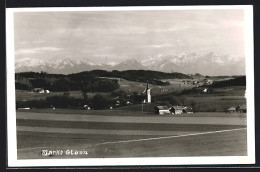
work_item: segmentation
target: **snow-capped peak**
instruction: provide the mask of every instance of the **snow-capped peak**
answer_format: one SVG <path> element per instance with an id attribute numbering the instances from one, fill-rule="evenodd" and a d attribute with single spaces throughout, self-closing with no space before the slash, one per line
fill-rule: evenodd
<path id="1" fill-rule="evenodd" d="M 46 61 L 38 59 L 22 58 L 24 59 L 19 59 L 15 60 L 15 66 L 16 68 L 23 67 L 33 67 L 37 66 L 46 65 Z"/>
<path id="2" fill-rule="evenodd" d="M 96 63 L 90 60 L 85 58 L 84 59 L 74 58 L 78 60 L 76 60 L 69 58 L 51 60 L 27 58 L 15 60 L 15 66 L 16 72 L 35 71 L 35 72 L 44 71 L 51 73 L 58 73 L 67 74 L 98 69 L 111 71 L 112 70 L 151 70 L 169 72 L 194 73 L 199 73 L 208 75 L 225 74 L 223 75 L 236 74 L 244 74 L 245 72 L 244 66 L 245 62 L 244 58 L 232 55 L 228 55 L 217 53 L 212 52 L 203 54 L 189 53 L 173 53 L 163 54 L 159 54 L 145 58 L 142 60 L 138 61 L 135 59 L 129 59 L 119 63 L 114 61 L 110 61 L 109 63 Z"/>
<path id="3" fill-rule="evenodd" d="M 114 62 L 109 62 L 108 65 L 110 66 L 114 66 L 119 64 L 115 62 Z"/>

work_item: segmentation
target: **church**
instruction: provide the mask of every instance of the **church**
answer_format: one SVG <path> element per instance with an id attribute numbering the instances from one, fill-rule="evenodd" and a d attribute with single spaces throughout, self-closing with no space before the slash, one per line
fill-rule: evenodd
<path id="1" fill-rule="evenodd" d="M 147 80 L 147 87 L 144 92 L 146 93 L 146 98 L 144 102 L 147 103 L 151 103 L 151 89 L 149 88 L 149 84 Z"/>

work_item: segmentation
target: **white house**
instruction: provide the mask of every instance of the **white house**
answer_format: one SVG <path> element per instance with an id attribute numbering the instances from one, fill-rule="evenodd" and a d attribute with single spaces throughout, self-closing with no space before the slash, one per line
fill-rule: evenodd
<path id="1" fill-rule="evenodd" d="M 184 106 L 180 106 L 176 105 L 178 106 L 172 106 L 172 108 L 170 108 L 171 115 L 172 114 L 182 114 L 183 113 L 183 109 L 186 108 Z"/>
<path id="2" fill-rule="evenodd" d="M 208 92 L 208 89 L 206 88 L 201 91 L 205 93 Z"/>
<path id="3" fill-rule="evenodd" d="M 165 114 L 170 114 L 170 108 L 166 106 L 156 106 L 154 109 L 156 114 L 162 115 Z"/>

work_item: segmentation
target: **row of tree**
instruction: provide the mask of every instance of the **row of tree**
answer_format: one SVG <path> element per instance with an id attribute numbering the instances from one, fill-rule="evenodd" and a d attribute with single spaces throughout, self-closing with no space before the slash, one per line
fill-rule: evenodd
<path id="1" fill-rule="evenodd" d="M 77 98 L 70 96 L 69 92 L 65 92 L 61 95 L 49 96 L 44 99 L 37 100 L 21 101 L 17 101 L 16 103 L 16 107 L 19 108 L 31 107 L 32 108 L 54 108 L 52 107 L 59 108 L 79 109 L 83 109 L 85 104 L 86 105 L 92 109 L 96 110 L 113 108 L 127 105 L 127 101 L 128 102 L 132 104 L 139 104 L 145 99 L 145 95 L 140 95 L 135 92 L 133 94 L 129 95 L 122 91 L 117 91 L 119 92 L 113 92 L 111 93 L 112 97 L 105 97 L 99 94 L 97 94 L 92 98 L 88 98 L 87 94 L 86 92 L 82 92 L 82 96 L 81 98 Z"/>

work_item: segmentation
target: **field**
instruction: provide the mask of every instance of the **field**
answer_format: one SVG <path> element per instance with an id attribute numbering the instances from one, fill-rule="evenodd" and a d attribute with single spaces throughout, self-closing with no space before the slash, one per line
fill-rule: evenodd
<path id="1" fill-rule="evenodd" d="M 16 90 L 16 100 L 19 101 L 36 100 L 45 99 L 46 97 L 58 95 L 61 95 L 65 92 L 51 92 L 47 94 L 48 93 L 42 94 L 36 93 L 32 93 L 28 91 L 22 90 Z M 70 95 L 71 96 L 77 98 L 82 98 L 82 92 L 80 91 L 69 91 Z M 110 94 L 110 92 L 97 92 L 91 93 L 92 92 L 88 93 L 88 97 L 91 98 L 96 94 L 100 94 L 104 96 L 109 96 Z"/>
<path id="2" fill-rule="evenodd" d="M 107 158 L 114 157 L 165 157 L 188 156 L 216 156 L 247 155 L 246 114 L 240 113 L 196 113 L 187 115 L 165 116 L 160 116 L 147 112 L 122 110 L 98 111 L 68 110 L 58 109 L 54 111 L 50 110 L 41 110 L 17 111 L 17 127 L 18 159 L 64 158 L 99 158 L 103 157 Z M 53 151 L 62 150 L 64 154 L 50 154 L 50 156 L 44 156 L 40 153 L 44 150 Z M 81 151 L 87 151 L 88 155 L 65 155 L 66 150 L 74 152 Z"/>
<path id="3" fill-rule="evenodd" d="M 194 102 L 196 106 L 197 111 L 210 112 L 215 111 L 219 112 L 223 112 L 227 110 L 228 108 L 232 107 L 236 107 L 240 105 L 246 104 L 245 91 L 245 86 L 228 86 L 230 87 L 215 88 L 211 88 L 211 91 L 209 92 L 204 93 L 200 91 L 196 91 L 195 93 L 186 93 L 179 96 L 183 98 L 184 104 L 190 104 L 190 102 Z M 173 92 L 169 94 L 161 95 L 156 98 L 159 99 L 163 99 L 167 100 L 173 97 L 176 97 Z M 204 88 L 197 88 L 194 90 L 201 90 Z"/>
<path id="4" fill-rule="evenodd" d="M 191 84 L 183 84 L 182 79 L 171 79 L 171 84 L 167 86 L 158 86 L 150 84 L 149 83 L 149 88 L 151 88 L 152 92 L 152 93 L 154 96 L 158 95 L 165 94 L 173 92 L 179 92 L 185 89 L 189 89 L 195 86 Z M 145 89 L 147 85 L 146 83 L 135 82 L 126 80 L 124 79 L 119 80 L 120 90 L 122 90 L 128 93 L 131 93 L 135 91 L 139 93 L 143 92 Z M 166 80 L 164 81 L 168 81 L 170 80 Z"/>

